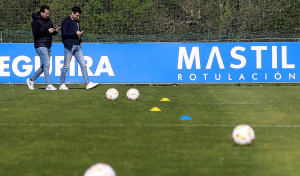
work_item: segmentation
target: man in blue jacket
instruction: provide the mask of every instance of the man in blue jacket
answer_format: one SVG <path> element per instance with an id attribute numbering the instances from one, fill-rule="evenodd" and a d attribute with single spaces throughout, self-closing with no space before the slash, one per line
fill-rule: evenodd
<path id="1" fill-rule="evenodd" d="M 82 12 L 80 8 L 76 6 L 72 8 L 72 14 L 63 21 L 61 25 L 61 29 L 62 41 L 64 45 L 64 64 L 61 72 L 60 81 L 61 84 L 59 89 L 62 90 L 68 90 L 68 88 L 65 84 L 65 82 L 66 74 L 71 62 L 72 56 L 75 56 L 80 66 L 82 74 L 83 77 L 86 85 L 86 89 L 90 89 L 95 87 L 99 84 L 97 83 L 93 83 L 89 81 L 86 64 L 83 55 L 81 48 L 81 36 L 82 36 L 84 32 L 80 30 L 79 21 L 78 21 Z"/>
<path id="2" fill-rule="evenodd" d="M 45 79 L 46 83 L 46 90 L 56 90 L 56 88 L 51 84 L 50 83 L 50 76 L 49 72 L 50 64 L 51 53 L 52 39 L 52 35 L 56 35 L 59 31 L 59 27 L 54 28 L 53 24 L 49 17 L 50 11 L 50 10 L 49 6 L 44 5 L 40 7 L 40 11 L 36 13 L 33 13 L 32 16 L 33 20 L 31 24 L 34 37 L 34 46 L 42 62 L 42 66 L 34 73 L 32 77 L 27 79 L 26 81 L 28 86 L 30 90 L 34 90 L 34 81 L 44 72 Z"/>

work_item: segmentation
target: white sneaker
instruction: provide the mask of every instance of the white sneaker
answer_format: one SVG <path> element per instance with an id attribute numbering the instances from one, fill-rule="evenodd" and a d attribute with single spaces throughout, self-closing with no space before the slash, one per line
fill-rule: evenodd
<path id="1" fill-rule="evenodd" d="M 95 83 L 89 82 L 89 83 L 86 87 L 86 89 L 91 89 L 97 86 L 98 86 L 99 83 Z"/>
<path id="2" fill-rule="evenodd" d="M 47 86 L 46 89 L 47 90 L 57 90 L 57 88 L 56 88 L 51 84 Z"/>
<path id="3" fill-rule="evenodd" d="M 61 90 L 68 90 L 68 88 L 65 84 L 61 84 L 59 88 Z"/>
<path id="4" fill-rule="evenodd" d="M 31 81 L 29 77 L 27 80 L 26 78 L 26 80 L 28 87 L 30 90 L 34 90 L 34 81 Z"/>

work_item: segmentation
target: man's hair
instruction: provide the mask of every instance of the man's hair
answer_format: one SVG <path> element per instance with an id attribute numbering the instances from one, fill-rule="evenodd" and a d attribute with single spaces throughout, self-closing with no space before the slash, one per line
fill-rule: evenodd
<path id="1" fill-rule="evenodd" d="M 81 11 L 80 7 L 76 6 L 75 5 L 72 9 L 72 11 L 74 14 L 78 12 L 80 15 L 82 13 L 82 9 Z"/>
<path id="2" fill-rule="evenodd" d="M 46 5 L 42 5 L 40 8 L 40 12 L 45 12 L 45 9 L 50 10 L 50 7 Z"/>

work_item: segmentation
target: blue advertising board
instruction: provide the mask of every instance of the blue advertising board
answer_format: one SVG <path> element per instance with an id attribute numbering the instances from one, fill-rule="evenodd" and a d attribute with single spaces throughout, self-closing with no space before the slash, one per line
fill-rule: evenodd
<path id="1" fill-rule="evenodd" d="M 300 72 L 297 68 L 300 63 L 300 42 L 259 42 L 257 43 L 127 43 L 123 44 L 111 43 L 106 44 L 96 43 L 84 43 L 82 49 L 87 64 L 89 77 L 92 82 L 105 83 L 214 83 L 281 82 L 300 82 Z M 19 44 L 0 44 L 0 83 L 25 83 L 26 78 L 30 77 L 39 68 L 41 64 L 40 60 L 34 48 L 33 44 L 25 43 Z M 51 49 L 51 56 L 50 78 L 52 83 L 60 83 L 60 74 L 64 58 L 64 46 L 60 43 L 54 43 Z M 84 83 L 82 75 L 76 59 L 73 59 L 67 74 L 66 83 Z M 36 83 L 45 83 L 44 76 L 36 79 Z"/>

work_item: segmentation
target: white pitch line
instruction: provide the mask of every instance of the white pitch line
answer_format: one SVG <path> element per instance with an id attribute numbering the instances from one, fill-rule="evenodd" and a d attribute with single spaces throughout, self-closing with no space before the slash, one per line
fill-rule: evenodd
<path id="1" fill-rule="evenodd" d="M 85 124 L 78 124 L 58 123 L 43 123 L 39 124 L 29 123 L 22 124 L 12 123 L 0 123 L 0 126 L 4 127 L 7 126 L 19 126 L 23 127 L 30 126 L 40 126 L 59 127 L 78 127 L 82 126 L 93 127 L 234 127 L 240 124 L 192 124 L 135 124 L 131 125 L 123 124 L 94 124 L 96 123 L 90 124 L 91 123 Z M 264 125 L 254 124 L 249 126 L 257 128 L 300 128 L 300 125 Z"/>
<path id="2" fill-rule="evenodd" d="M 197 104 L 212 105 L 262 105 L 266 103 L 195 103 Z"/>

